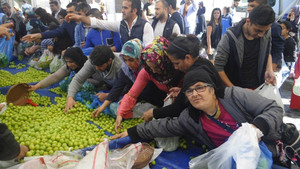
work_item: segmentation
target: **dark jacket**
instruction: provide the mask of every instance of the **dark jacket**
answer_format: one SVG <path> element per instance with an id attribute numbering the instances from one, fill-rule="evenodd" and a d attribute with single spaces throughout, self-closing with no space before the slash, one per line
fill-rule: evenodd
<path id="1" fill-rule="evenodd" d="M 2 161 L 6 161 L 11 160 L 17 157 L 20 153 L 20 148 L 19 143 L 15 140 L 14 136 L 9 130 L 5 124 L 1 123 L 0 124 L 0 160 Z"/>
<path id="2" fill-rule="evenodd" d="M 167 38 L 168 39 L 172 34 L 174 26 L 176 23 L 176 22 L 169 17 L 166 22 L 163 32 L 163 37 Z M 155 28 L 158 22 L 158 19 L 155 18 L 152 23 L 153 30 L 155 30 Z"/>
<path id="3" fill-rule="evenodd" d="M 222 38 L 218 45 L 217 50 L 217 54 L 215 60 L 215 67 L 218 72 L 223 71 L 225 72 L 231 82 L 236 86 L 242 86 L 241 81 L 241 69 L 244 57 L 244 39 L 242 29 L 242 27 L 246 21 L 245 19 L 241 20 L 236 26 L 229 28 L 226 33 Z M 259 85 L 265 82 L 265 76 L 266 67 L 268 59 L 270 53 L 271 37 L 271 31 L 267 31 L 265 35 L 260 38 L 260 46 L 258 58 L 257 74 L 258 80 Z"/>
<path id="4" fill-rule="evenodd" d="M 262 139 L 267 145 L 271 152 L 275 154 L 275 141 L 281 138 L 280 129 L 283 122 L 283 115 L 282 108 L 278 106 L 274 100 L 270 100 L 263 97 L 256 92 L 238 87 L 227 87 L 225 90 L 225 95 L 223 99 L 219 98 L 220 103 L 224 106 L 225 110 L 229 113 L 239 126 L 243 123 L 247 122 L 253 124 L 261 130 L 264 135 Z M 213 149 L 217 147 L 211 140 L 203 129 L 200 117 L 203 112 L 190 106 L 182 112 L 178 118 L 166 118 L 158 120 L 154 120 L 149 122 L 140 124 L 127 130 L 129 136 L 133 142 L 137 142 L 143 139 L 152 139 L 158 137 L 162 137 L 185 136 L 190 137 L 208 146 L 209 149 Z"/>
<path id="5" fill-rule="evenodd" d="M 139 40 L 143 41 L 144 27 L 147 21 L 146 21 L 140 17 L 138 17 L 136 22 L 132 27 L 130 37 L 129 34 L 129 29 L 125 21 L 126 20 L 122 20 L 120 26 L 120 32 L 122 44 L 124 44 L 129 40 L 136 38 L 141 39 Z"/>
<path id="6" fill-rule="evenodd" d="M 62 25 L 58 28 L 54 30 L 44 32 L 40 33 L 42 34 L 42 38 L 45 39 L 59 37 L 65 36 L 69 36 L 70 40 L 74 43 L 73 44 L 75 43 L 75 39 L 74 34 L 76 25 L 77 25 L 75 21 L 68 22 L 64 21 Z"/>
<path id="7" fill-rule="evenodd" d="M 284 47 L 285 41 L 281 35 L 281 29 L 282 31 L 280 24 L 276 22 L 274 22 L 271 27 L 272 46 L 271 48 L 272 62 L 276 64 L 280 67 L 281 67 L 282 54 L 283 54 Z"/>
<path id="8" fill-rule="evenodd" d="M 180 28 L 181 34 L 184 34 L 185 30 L 185 25 L 184 20 L 182 16 L 179 12 L 175 12 L 171 15 L 171 19 L 175 21 L 179 26 Z"/>

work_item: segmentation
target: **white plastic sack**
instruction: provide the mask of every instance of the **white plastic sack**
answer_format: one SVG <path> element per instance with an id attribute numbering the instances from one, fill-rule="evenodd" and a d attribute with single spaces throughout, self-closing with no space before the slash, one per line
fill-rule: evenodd
<path id="1" fill-rule="evenodd" d="M 165 151 L 169 152 L 174 151 L 178 148 L 179 144 L 179 137 L 169 137 L 167 138 L 155 138 L 156 143 L 157 147 L 161 148 Z M 170 105 L 172 103 L 172 99 L 171 98 L 167 99 L 164 103 L 164 107 Z"/>
<path id="2" fill-rule="evenodd" d="M 225 143 L 218 147 L 208 152 L 193 159 L 189 163 L 190 169 L 232 169 L 232 159 L 234 159 L 236 163 L 236 169 L 255 169 L 258 163 L 260 155 L 260 151 L 257 134 L 255 128 L 251 124 L 247 123 L 243 123 L 242 126 L 237 129 L 229 138 Z"/>
<path id="3" fill-rule="evenodd" d="M 50 64 L 50 73 L 54 73 L 55 72 L 62 67 L 65 63 L 63 60 L 62 56 L 58 55 L 55 55 L 54 58 Z"/>
<path id="4" fill-rule="evenodd" d="M 47 167 L 47 169 L 74 169 L 74 168 L 83 157 L 83 156 L 77 153 L 65 151 L 57 151 L 59 152 L 55 152 L 54 155 L 50 155 L 44 156 L 44 160 Z"/>
<path id="5" fill-rule="evenodd" d="M 275 100 L 278 105 L 278 106 L 282 107 L 283 111 L 283 114 L 285 114 L 284 106 L 282 101 L 280 93 L 277 87 L 270 84 L 269 85 L 263 84 L 256 89 L 254 90 L 262 96 L 269 99 L 274 100 Z"/>
<path id="6" fill-rule="evenodd" d="M 128 147 L 125 149 L 123 149 L 114 151 L 113 150 L 109 156 L 109 168 L 112 169 L 131 169 L 135 162 L 138 157 L 139 153 L 140 153 L 142 148 L 142 144 L 140 143 L 136 143 L 138 144 L 132 144 Z"/>
<path id="7" fill-rule="evenodd" d="M 78 164 L 75 169 L 105 169 L 109 168 L 109 164 L 108 160 L 109 154 L 109 148 L 108 141 L 106 138 L 105 141 L 102 142 L 84 157 Z"/>
<path id="8" fill-rule="evenodd" d="M 295 81 L 293 88 L 293 93 L 298 96 L 300 96 L 300 76 L 297 80 L 296 78 Z"/>
<path id="9" fill-rule="evenodd" d="M 24 163 L 24 164 L 19 167 L 19 169 L 48 169 L 44 162 L 43 157 L 41 157 L 39 158 L 33 159 Z"/>

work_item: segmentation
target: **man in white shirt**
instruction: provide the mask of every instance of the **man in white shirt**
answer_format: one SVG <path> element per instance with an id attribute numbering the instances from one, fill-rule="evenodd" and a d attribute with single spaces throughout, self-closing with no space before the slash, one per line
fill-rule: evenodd
<path id="1" fill-rule="evenodd" d="M 185 34 L 193 34 L 195 33 L 196 25 L 196 21 L 197 9 L 198 11 L 197 6 L 194 1 L 195 0 L 185 0 L 185 3 L 181 5 L 178 12 L 183 16 L 185 23 Z"/>
<path id="2" fill-rule="evenodd" d="M 180 33 L 180 28 L 178 24 L 173 20 L 169 17 L 168 12 L 168 2 L 165 0 L 160 0 L 156 2 L 155 7 L 155 18 L 152 24 L 152 26 L 154 30 L 154 37 L 161 36 L 162 36 L 168 39 L 173 33 L 176 33 L 178 36 Z"/>
<path id="3" fill-rule="evenodd" d="M 129 40 L 136 38 L 140 39 L 143 43 L 145 45 L 147 45 L 151 43 L 154 39 L 153 30 L 150 24 L 140 17 L 141 9 L 141 1 L 139 0 L 123 0 L 122 4 L 122 8 L 123 20 L 119 22 L 113 21 L 99 20 L 99 19 L 82 16 L 81 16 L 74 14 L 69 14 L 65 17 L 67 21 L 73 20 L 84 23 L 87 25 L 91 25 L 92 28 L 98 28 L 112 31 L 120 33 L 121 37 L 122 44 L 126 43 Z"/>

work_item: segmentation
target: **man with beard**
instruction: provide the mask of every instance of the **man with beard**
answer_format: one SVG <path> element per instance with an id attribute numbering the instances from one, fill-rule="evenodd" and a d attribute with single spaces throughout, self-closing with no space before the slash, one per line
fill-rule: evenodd
<path id="1" fill-rule="evenodd" d="M 168 39 L 171 35 L 172 33 L 176 33 L 178 36 L 180 33 L 180 28 L 178 24 L 173 20 L 169 17 L 168 12 L 168 2 L 165 0 L 159 0 L 155 5 L 155 18 L 152 24 L 152 26 L 154 30 L 154 37 L 161 36 L 162 36 Z"/>

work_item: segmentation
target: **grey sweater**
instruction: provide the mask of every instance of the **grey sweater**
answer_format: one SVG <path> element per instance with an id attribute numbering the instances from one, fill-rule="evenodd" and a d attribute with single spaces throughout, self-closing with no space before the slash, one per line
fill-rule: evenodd
<path id="1" fill-rule="evenodd" d="M 273 145 L 274 141 L 280 139 L 280 127 L 283 122 L 283 117 L 282 108 L 277 105 L 275 101 L 267 99 L 252 91 L 238 87 L 227 87 L 225 90 L 225 95 L 223 99 L 219 98 L 219 100 L 226 110 L 236 121 L 239 124 L 246 122 L 253 124 L 259 128 L 264 134 L 263 140 L 268 145 Z M 186 108 L 177 119 L 167 118 L 152 121 L 140 124 L 132 128 L 128 129 L 128 133 L 133 142 L 143 139 L 152 139 L 158 137 L 187 136 L 197 140 L 206 145 L 211 149 L 216 148 L 216 146 L 210 139 L 204 130 L 203 130 L 200 118 L 201 112 L 191 108 Z"/>
<path id="2" fill-rule="evenodd" d="M 80 88 L 83 84 L 89 77 L 95 73 L 97 73 L 101 79 L 97 79 L 95 80 L 103 81 L 109 85 L 112 86 L 117 80 L 121 69 L 122 63 L 122 61 L 117 54 L 113 53 L 115 54 L 115 58 L 113 60 L 109 71 L 102 72 L 97 70 L 96 71 L 96 66 L 92 65 L 90 60 L 87 60 L 84 65 L 81 69 L 75 76 L 72 80 L 69 86 L 68 93 L 68 97 L 74 97 L 77 92 L 78 92 Z"/>
<path id="3" fill-rule="evenodd" d="M 68 70 L 66 65 L 63 66 L 58 70 L 44 79 L 40 82 L 39 81 L 41 88 L 44 88 L 49 86 L 53 84 L 58 82 L 69 75 L 70 74 L 70 70 Z"/>

